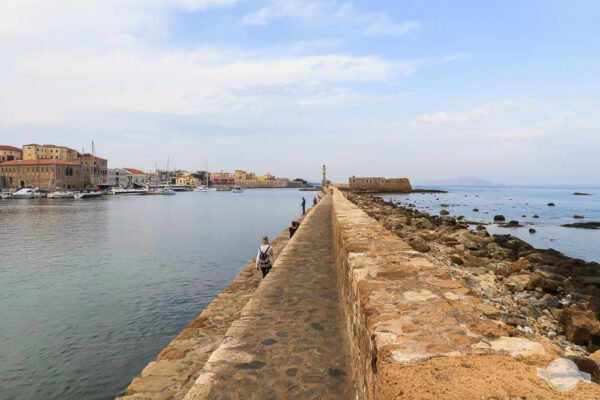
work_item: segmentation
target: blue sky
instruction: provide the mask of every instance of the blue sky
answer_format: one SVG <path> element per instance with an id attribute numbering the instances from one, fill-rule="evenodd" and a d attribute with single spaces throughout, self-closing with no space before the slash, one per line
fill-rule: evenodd
<path id="1" fill-rule="evenodd" d="M 221 170 L 245 169 L 282 176 L 319 179 L 319 166 L 326 162 L 333 181 L 345 181 L 349 175 L 407 176 L 416 182 L 474 176 L 496 182 L 522 184 L 600 184 L 597 155 L 600 143 L 600 29 L 597 22 L 600 9 L 598 1 L 447 1 L 175 0 L 89 0 L 84 2 L 4 0 L 0 7 L 0 143 L 19 146 L 31 142 L 53 143 L 88 149 L 94 139 L 98 154 L 109 159 L 109 166 L 153 169 L 170 158 L 172 167 Z"/>

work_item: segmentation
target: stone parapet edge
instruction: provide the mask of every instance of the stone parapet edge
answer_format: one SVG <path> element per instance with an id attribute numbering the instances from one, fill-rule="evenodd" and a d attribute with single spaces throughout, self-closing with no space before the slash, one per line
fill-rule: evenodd
<path id="1" fill-rule="evenodd" d="M 530 370 L 530 366 L 537 362 L 541 366 L 557 357 L 557 349 L 544 338 L 527 339 L 519 336 L 514 329 L 493 318 L 498 312 L 495 308 L 483 303 L 462 282 L 451 279 L 441 268 L 430 263 L 404 242 L 345 198 L 337 188 L 333 188 L 332 220 L 335 256 L 345 308 L 355 384 L 360 399 L 391 399 L 403 394 L 413 399 L 404 389 L 411 389 L 415 382 L 402 382 L 392 379 L 394 370 L 401 371 L 401 377 L 448 359 L 488 361 L 502 363 Z M 539 398 L 548 398 L 559 393 L 552 390 L 541 379 L 528 387 L 513 389 L 522 391 L 521 395 L 541 393 Z M 511 383 L 511 377 L 502 376 L 492 367 L 487 373 L 501 383 Z M 475 367 L 468 378 L 475 382 L 489 379 Z M 468 398 L 453 392 L 443 383 L 441 390 L 446 392 L 442 398 Z M 421 398 L 433 398 L 436 389 L 433 385 L 427 391 Z M 502 393 L 503 387 L 499 387 L 485 396 Z M 583 389 L 600 393 L 592 384 Z M 448 376 L 452 378 L 455 371 L 448 371 Z"/>

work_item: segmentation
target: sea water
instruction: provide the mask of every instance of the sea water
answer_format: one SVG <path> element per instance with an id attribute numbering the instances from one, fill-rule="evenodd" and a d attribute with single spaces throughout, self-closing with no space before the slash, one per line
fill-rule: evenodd
<path id="1" fill-rule="evenodd" d="M 577 222 L 600 221 L 600 188 L 596 187 L 581 188 L 555 187 L 500 187 L 435 187 L 449 193 L 417 193 L 397 195 L 382 195 L 385 200 L 392 199 L 406 204 L 414 204 L 417 209 L 435 215 L 440 215 L 440 210 L 445 209 L 453 216 L 464 216 L 466 220 L 483 223 L 491 234 L 511 234 L 529 243 L 537 248 L 553 248 L 569 256 L 591 261 L 600 262 L 600 230 L 562 227 L 562 225 Z M 494 222 L 494 215 L 504 215 L 506 222 L 515 219 L 524 227 L 506 228 Z M 576 191 L 591 194 L 588 196 L 573 195 Z M 575 215 L 584 216 L 584 219 L 574 219 Z M 536 233 L 529 233 L 530 228 L 536 229 Z M 547 206 L 552 202 L 556 206 Z"/>
<path id="2" fill-rule="evenodd" d="M 211 302 L 250 261 L 264 235 L 274 238 L 284 230 L 301 211 L 300 203 L 303 195 L 309 203 L 314 193 L 288 189 L 256 189 L 238 193 L 224 192 L 204 193 L 186 192 L 171 196 L 106 196 L 102 199 L 84 200 L 64 199 L 0 200 L 0 398 L 15 400 L 91 400 L 110 399 L 122 394 L 131 380 Z"/>

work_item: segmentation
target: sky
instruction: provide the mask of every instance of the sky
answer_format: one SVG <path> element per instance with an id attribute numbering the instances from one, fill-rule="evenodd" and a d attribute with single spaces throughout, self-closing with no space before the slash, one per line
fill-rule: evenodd
<path id="1" fill-rule="evenodd" d="M 505 184 L 600 184 L 600 3 L 596 0 L 506 0 L 502 1 L 420 0 L 369 1 L 303 0 L 1 0 L 0 5 L 0 144 L 19 146 L 30 143 L 51 143 L 89 151 L 94 140 L 97 155 L 108 159 L 109 167 L 139 168 L 148 171 L 167 167 L 194 170 L 232 171 L 242 169 L 284 177 L 320 180 L 321 166 L 326 163 L 330 180 L 343 183 L 351 176 L 409 177 L 415 183 L 456 178 L 478 178 Z"/>

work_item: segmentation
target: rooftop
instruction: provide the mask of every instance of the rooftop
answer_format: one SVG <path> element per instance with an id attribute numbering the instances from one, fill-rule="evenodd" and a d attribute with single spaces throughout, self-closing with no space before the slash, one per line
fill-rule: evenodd
<path id="1" fill-rule="evenodd" d="M 76 162 L 56 159 L 42 159 L 38 160 L 18 160 L 8 161 L 0 164 L 0 166 L 25 166 L 46 165 L 67 165 L 80 166 L 80 163 Z"/>
<path id="2" fill-rule="evenodd" d="M 16 147 L 5 145 L 0 145 L 0 150 L 17 151 L 21 151 L 21 149 Z"/>
<path id="3" fill-rule="evenodd" d="M 146 174 L 142 171 L 137 169 L 127 168 L 125 168 L 123 169 L 129 173 L 137 175 L 144 175 Z"/>

